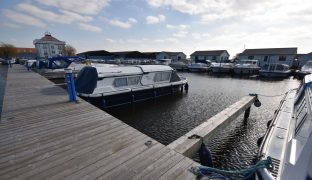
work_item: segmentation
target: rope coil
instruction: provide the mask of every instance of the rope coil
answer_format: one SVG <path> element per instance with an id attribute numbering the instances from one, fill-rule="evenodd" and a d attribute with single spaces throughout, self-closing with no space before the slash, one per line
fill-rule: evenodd
<path id="1" fill-rule="evenodd" d="M 252 176 L 257 170 L 257 169 L 264 168 L 272 169 L 273 167 L 272 160 L 270 156 L 268 156 L 267 159 L 261 160 L 259 161 L 254 165 L 244 169 L 236 170 L 222 170 L 215 168 L 203 166 L 194 166 L 190 168 L 190 171 L 196 175 L 197 175 L 197 179 L 200 179 L 202 177 L 206 177 L 209 179 L 215 179 L 219 178 L 224 179 L 246 179 Z"/>

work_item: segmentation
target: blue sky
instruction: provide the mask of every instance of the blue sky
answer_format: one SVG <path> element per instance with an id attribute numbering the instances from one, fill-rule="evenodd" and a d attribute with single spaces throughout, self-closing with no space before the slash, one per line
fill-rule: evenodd
<path id="1" fill-rule="evenodd" d="M 143 51 L 183 51 L 188 55 L 196 50 L 210 50 L 225 49 L 229 51 L 232 56 L 246 48 L 296 47 L 300 53 L 307 53 L 312 51 L 312 38 L 311 34 L 312 24 L 312 2 L 307 0 L 200 0 L 81 0 L 0 0 L 0 41 L 14 44 L 18 47 L 33 47 L 32 40 L 43 37 L 44 32 L 49 31 L 53 36 L 74 46 L 78 52 L 103 49 L 110 51 L 136 50 Z"/>

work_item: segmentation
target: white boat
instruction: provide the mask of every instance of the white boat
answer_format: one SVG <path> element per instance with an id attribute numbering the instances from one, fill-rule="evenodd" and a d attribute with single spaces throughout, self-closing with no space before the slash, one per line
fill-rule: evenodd
<path id="1" fill-rule="evenodd" d="M 233 71 L 234 65 L 233 63 L 218 63 L 214 62 L 212 63 L 211 64 L 211 71 L 214 73 L 231 73 Z"/>
<path id="2" fill-rule="evenodd" d="M 290 91 L 286 94 L 274 116 L 273 120 L 268 124 L 268 128 L 264 136 L 260 146 L 259 155 L 262 159 L 267 159 L 269 156 L 272 160 L 273 168 L 269 169 L 266 168 L 258 169 L 257 175 L 257 179 L 261 179 L 268 180 L 266 179 L 296 180 L 305 180 L 312 179 L 312 104 L 312 100 L 311 96 L 312 92 L 312 75 L 307 75 L 298 90 L 294 90 Z"/>
<path id="3" fill-rule="evenodd" d="M 188 69 L 188 65 L 186 63 L 179 61 L 177 62 L 171 62 L 169 65 L 169 66 L 178 71 L 183 71 Z"/>
<path id="4" fill-rule="evenodd" d="M 104 108 L 146 100 L 173 93 L 183 91 L 183 86 L 186 85 L 185 90 L 187 91 L 188 87 L 186 79 L 179 76 L 171 67 L 162 65 L 140 65 L 136 66 L 105 67 L 86 68 L 81 70 L 76 79 L 77 94 L 85 98 L 92 99 L 92 103 L 99 105 Z"/>
<path id="5" fill-rule="evenodd" d="M 157 61 L 156 59 L 156 64 L 159 65 L 167 65 L 167 66 L 173 61 L 170 59 L 158 59 Z"/>
<path id="6" fill-rule="evenodd" d="M 241 60 L 234 66 L 233 70 L 235 74 L 244 75 L 253 75 L 258 74 L 260 69 L 261 69 L 259 65 L 258 60 Z"/>
<path id="7" fill-rule="evenodd" d="M 189 67 L 188 65 L 188 70 L 191 72 L 207 72 L 210 68 L 211 67 L 207 64 L 203 63 L 192 63 Z"/>
<path id="8" fill-rule="evenodd" d="M 289 69 L 289 66 L 285 64 L 265 64 L 259 71 L 259 75 L 265 77 L 277 77 L 284 78 L 289 76 L 291 72 Z"/>
<path id="9" fill-rule="evenodd" d="M 311 61 L 307 61 L 305 65 L 303 66 L 302 67 L 300 71 L 299 70 L 297 74 L 299 78 L 303 78 L 305 75 L 310 74 L 312 73 L 312 59 Z"/>

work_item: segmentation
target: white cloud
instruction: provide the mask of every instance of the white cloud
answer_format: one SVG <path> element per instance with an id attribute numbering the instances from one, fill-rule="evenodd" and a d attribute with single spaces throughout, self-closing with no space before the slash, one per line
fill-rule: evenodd
<path id="1" fill-rule="evenodd" d="M 12 21 L 14 21 L 16 23 L 30 26 L 43 27 L 41 28 L 46 27 L 46 24 L 42 22 L 42 21 L 38 19 L 23 13 L 18 12 L 10 10 L 5 10 L 4 12 L 4 16 Z"/>
<path id="2" fill-rule="evenodd" d="M 174 37 L 178 37 L 183 38 L 187 36 L 188 32 L 186 31 L 181 30 L 183 31 L 178 31 L 178 32 L 173 34 Z"/>
<path id="3" fill-rule="evenodd" d="M 60 10 L 61 14 L 54 13 L 54 12 L 42 9 L 28 3 L 21 3 L 17 5 L 17 9 L 38 18 L 51 22 L 67 24 L 70 24 L 77 21 L 82 22 L 88 22 L 93 20 L 93 18 L 89 16 L 83 16 L 76 13 L 71 12 L 63 10 Z"/>
<path id="4" fill-rule="evenodd" d="M 192 37 L 195 39 L 199 39 L 197 40 L 201 39 L 201 36 L 203 36 L 199 33 L 192 33 Z"/>
<path id="5" fill-rule="evenodd" d="M 146 19 L 146 23 L 149 24 L 155 24 L 163 22 L 167 19 L 166 18 L 165 16 L 160 14 L 161 15 L 155 16 L 147 16 Z"/>
<path id="6" fill-rule="evenodd" d="M 116 41 L 110 38 L 106 38 L 105 40 L 111 43 L 116 43 Z"/>
<path id="7" fill-rule="evenodd" d="M 96 14 L 100 12 L 101 10 L 109 5 L 110 0 L 36 0 L 42 4 L 66 10 L 74 12 L 81 14 Z"/>
<path id="8" fill-rule="evenodd" d="M 166 43 L 170 42 L 171 43 L 177 43 L 180 41 L 178 39 L 174 38 L 164 38 L 162 39 L 155 39 L 154 42 L 159 43 Z"/>
<path id="9" fill-rule="evenodd" d="M 79 28 L 83 30 L 94 32 L 101 32 L 102 30 L 100 27 L 92 25 L 85 23 L 78 23 Z"/>
<path id="10" fill-rule="evenodd" d="M 189 26 L 187 25 L 182 24 L 178 25 L 167 24 L 166 26 L 168 29 L 179 30 L 184 30 L 189 28 Z"/>
<path id="11" fill-rule="evenodd" d="M 129 18 L 129 22 L 133 23 L 137 23 L 137 20 L 134 18 Z"/>
<path id="12" fill-rule="evenodd" d="M 133 18 L 129 18 L 128 21 L 124 22 L 117 19 L 111 20 L 110 23 L 112 25 L 126 29 L 131 28 L 133 24 L 137 23 L 137 20 Z"/>

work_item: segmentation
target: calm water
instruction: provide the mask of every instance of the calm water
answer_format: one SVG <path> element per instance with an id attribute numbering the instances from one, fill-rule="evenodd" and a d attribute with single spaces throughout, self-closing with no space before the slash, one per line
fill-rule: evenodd
<path id="1" fill-rule="evenodd" d="M 3 102 L 3 97 L 4 93 L 5 85 L 7 74 L 8 66 L 4 65 L 1 65 L 0 63 L 0 119 L 1 117 L 2 108 Z"/>
<path id="2" fill-rule="evenodd" d="M 263 95 L 276 95 L 284 93 L 293 88 L 297 88 L 300 82 L 291 78 L 277 81 L 267 80 L 209 76 L 205 74 L 179 73 L 188 78 L 189 84 L 189 93 L 180 95 L 170 96 L 164 97 L 155 101 L 144 102 L 144 103 L 108 110 L 108 112 L 138 130 L 164 144 L 168 144 L 175 140 L 192 129 L 238 100 L 242 97 L 251 93 L 257 93 Z M 271 119 L 283 96 L 269 97 L 259 96 L 262 106 L 258 108 L 252 105 L 250 116 L 246 124 L 243 121 L 243 115 L 236 119 L 228 126 L 214 135 L 210 140 L 206 140 L 206 144 L 212 152 L 215 165 L 220 168 L 233 168 L 237 169 L 252 164 L 258 150 L 256 143 L 257 139 L 263 135 L 266 129 L 266 122 Z"/>

